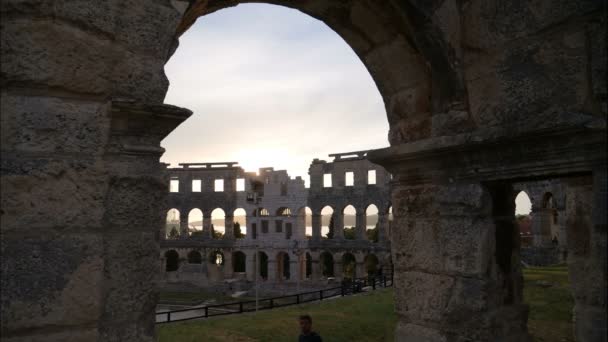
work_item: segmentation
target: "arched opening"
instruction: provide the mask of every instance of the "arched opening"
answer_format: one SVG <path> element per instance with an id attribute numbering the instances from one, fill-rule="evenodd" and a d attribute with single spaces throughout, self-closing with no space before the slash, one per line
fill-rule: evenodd
<path id="1" fill-rule="evenodd" d="M 325 277 L 334 277 L 334 261 L 333 256 L 330 252 L 325 251 L 320 254 L 320 260 L 321 274 Z"/>
<path id="2" fill-rule="evenodd" d="M 290 217 L 292 214 L 291 209 L 287 207 L 281 207 L 277 209 L 276 216 L 286 217 Z"/>
<path id="3" fill-rule="evenodd" d="M 343 278 L 346 279 L 352 279 L 356 278 L 356 259 L 353 254 L 349 253 L 344 253 L 342 257 Z"/>
<path id="4" fill-rule="evenodd" d="M 263 279 L 267 279 L 268 277 L 268 257 L 266 253 L 260 251 L 259 253 L 258 251 L 258 270 L 259 276 Z"/>
<path id="5" fill-rule="evenodd" d="M 520 191 L 515 198 L 515 212 L 516 216 L 515 218 L 518 226 L 521 244 L 521 247 L 529 247 L 533 245 L 534 241 L 532 230 L 532 216 L 531 218 L 532 203 L 528 194 L 524 191 Z"/>
<path id="6" fill-rule="evenodd" d="M 310 279 L 312 275 L 312 257 L 310 253 L 306 252 L 305 257 L 305 273 L 304 271 L 305 277 L 306 279 Z"/>
<path id="7" fill-rule="evenodd" d="M 325 238 L 330 239 L 334 239 L 335 229 L 334 225 L 333 212 L 334 212 L 333 208 L 329 206 L 325 206 L 321 211 L 321 224 L 322 222 L 321 231 L 321 235 Z"/>
<path id="8" fill-rule="evenodd" d="M 168 210 L 167 214 L 166 219 L 165 237 L 169 239 L 175 239 L 179 237 L 180 233 L 180 214 L 179 210 L 173 208 Z"/>
<path id="9" fill-rule="evenodd" d="M 223 266 L 225 262 L 225 258 L 223 252 L 222 252 L 219 250 L 214 250 L 216 251 L 212 251 L 209 255 L 209 263 L 213 265 L 219 266 Z"/>
<path id="10" fill-rule="evenodd" d="M 353 240 L 357 238 L 356 223 L 357 217 L 357 213 L 355 207 L 351 205 L 347 205 L 343 210 L 344 234 L 345 239 Z"/>
<path id="11" fill-rule="evenodd" d="M 368 254 L 364 259 L 365 269 L 368 276 L 373 276 L 377 275 L 380 271 L 379 265 L 379 261 L 376 255 L 372 254 Z"/>
<path id="12" fill-rule="evenodd" d="M 243 208 L 239 208 L 235 210 L 233 214 L 234 218 L 234 234 L 236 239 L 241 239 L 246 237 L 247 231 L 247 223 L 246 212 Z"/>
<path id="13" fill-rule="evenodd" d="M 203 225 L 203 214 L 201 210 L 197 208 L 195 208 L 189 211 L 188 218 L 188 232 L 190 236 L 198 236 L 202 235 Z"/>
<path id="14" fill-rule="evenodd" d="M 202 262 L 202 256 L 200 252 L 193 250 L 189 252 L 187 256 L 188 262 L 190 264 L 201 264 Z"/>
<path id="15" fill-rule="evenodd" d="M 379 220 L 378 213 L 379 212 L 377 206 L 371 203 L 366 209 L 366 220 L 365 218 L 366 226 L 366 238 L 370 241 L 374 242 L 378 242 L 379 238 L 379 228 L 378 224 Z"/>
<path id="16" fill-rule="evenodd" d="M 233 261 L 233 272 L 238 273 L 242 273 L 246 272 L 246 254 L 240 251 L 237 251 L 233 253 L 232 263 Z"/>
<path id="17" fill-rule="evenodd" d="M 165 251 L 164 257 L 165 255 L 165 270 L 166 272 L 170 272 L 177 271 L 179 267 L 179 254 L 174 250 L 170 250 L 166 252 Z"/>
<path id="18" fill-rule="evenodd" d="M 224 237 L 225 231 L 225 214 L 224 210 L 220 208 L 215 208 L 211 213 L 211 221 L 212 219 L 211 227 L 212 237 L 215 239 L 220 239 Z"/>
<path id="19" fill-rule="evenodd" d="M 287 252 L 279 252 L 276 257 L 277 271 L 276 269 L 277 275 L 276 279 L 280 281 L 290 279 L 290 258 Z"/>
<path id="20" fill-rule="evenodd" d="M 312 210 L 308 207 L 303 207 L 298 210 L 297 230 L 299 234 L 304 233 L 304 238 L 308 239 L 312 238 Z M 302 235 L 297 235 L 300 236 Z"/>

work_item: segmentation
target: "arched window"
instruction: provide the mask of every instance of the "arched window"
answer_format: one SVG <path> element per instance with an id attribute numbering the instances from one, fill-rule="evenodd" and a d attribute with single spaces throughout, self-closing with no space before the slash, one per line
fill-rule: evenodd
<path id="1" fill-rule="evenodd" d="M 165 227 L 166 234 L 166 238 L 172 239 L 174 238 L 178 238 L 180 233 L 180 211 L 174 208 L 167 211 L 166 222 L 166 229 Z"/>
<path id="2" fill-rule="evenodd" d="M 239 208 L 235 210 L 233 214 L 234 218 L 234 228 L 235 238 L 239 239 L 241 238 L 245 238 L 245 237 L 247 233 L 247 227 L 246 212 L 243 208 Z"/>
<path id="3" fill-rule="evenodd" d="M 321 235 L 329 239 L 333 239 L 335 230 L 333 216 L 333 212 L 334 212 L 333 208 L 329 206 L 325 206 L 321 211 L 321 220 L 322 224 L 321 231 Z"/>
<path id="4" fill-rule="evenodd" d="M 202 233 L 203 219 L 203 214 L 201 210 L 196 208 L 190 211 L 188 215 L 188 231 L 190 235 L 197 235 Z"/>
<path id="5" fill-rule="evenodd" d="M 377 206 L 371 203 L 366 209 L 366 236 L 368 240 L 374 242 L 378 242 L 378 236 L 379 232 L 378 221 L 379 223 L 378 212 L 379 212 Z"/>
<path id="6" fill-rule="evenodd" d="M 276 259 L 277 263 L 277 275 L 276 279 L 281 280 L 286 280 L 290 279 L 290 259 L 289 255 L 285 252 L 279 252 Z"/>
<path id="7" fill-rule="evenodd" d="M 223 237 L 225 233 L 225 212 L 221 208 L 217 208 L 212 211 L 211 215 L 212 223 L 212 237 L 215 239 L 219 239 Z"/>
<path id="8" fill-rule="evenodd" d="M 209 263 L 215 265 L 219 266 L 224 265 L 225 261 L 224 255 L 221 251 L 217 250 L 214 251 L 209 254 Z"/>
<path id="9" fill-rule="evenodd" d="M 343 210 L 344 234 L 344 238 L 352 240 L 356 239 L 357 235 L 356 227 L 357 213 L 355 207 L 351 205 L 347 205 Z"/>
<path id="10" fill-rule="evenodd" d="M 365 257 L 364 262 L 366 271 L 368 276 L 373 276 L 379 273 L 379 261 L 375 254 L 369 254 Z"/>

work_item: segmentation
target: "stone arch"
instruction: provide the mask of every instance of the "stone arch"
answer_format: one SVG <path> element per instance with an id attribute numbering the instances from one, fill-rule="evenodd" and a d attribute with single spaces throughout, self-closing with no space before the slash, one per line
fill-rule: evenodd
<path id="1" fill-rule="evenodd" d="M 334 277 L 335 275 L 334 264 L 334 260 L 333 256 L 330 252 L 326 251 L 324 251 L 320 254 L 319 258 L 320 262 L 321 274 L 325 277 Z"/>
<path id="2" fill-rule="evenodd" d="M 209 255 L 208 260 L 210 264 L 219 266 L 223 266 L 225 263 L 225 258 L 224 253 L 220 250 L 213 250 L 213 251 L 209 253 Z"/>
<path id="3" fill-rule="evenodd" d="M 347 204 L 342 210 L 343 220 L 342 220 L 344 227 L 344 239 L 355 240 L 357 237 L 357 217 L 358 212 L 356 208 L 351 204 Z"/>
<path id="4" fill-rule="evenodd" d="M 234 229 L 235 238 L 239 239 L 245 237 L 247 233 L 247 212 L 242 208 L 238 208 L 233 211 Z"/>
<path id="5" fill-rule="evenodd" d="M 292 213 L 291 208 L 287 207 L 281 207 L 276 210 L 276 216 L 279 217 L 291 217 L 292 215 Z"/>
<path id="6" fill-rule="evenodd" d="M 336 229 L 334 221 L 334 209 L 331 205 L 327 205 L 322 208 L 320 212 L 321 216 L 321 235 L 326 237 L 329 239 L 333 239 L 334 234 Z"/>
<path id="7" fill-rule="evenodd" d="M 380 212 L 377 206 L 372 203 L 367 206 L 365 210 L 365 231 L 367 239 L 373 242 L 378 242 L 379 230 L 380 229 L 379 224 L 379 218 Z"/>
<path id="8" fill-rule="evenodd" d="M 224 236 L 226 232 L 226 216 L 225 211 L 221 208 L 215 208 L 211 213 L 211 221 L 212 219 L 211 227 L 211 231 L 213 239 L 218 239 Z"/>
<path id="9" fill-rule="evenodd" d="M 246 262 L 247 262 L 246 258 L 247 258 L 245 253 L 241 251 L 235 251 L 234 253 L 233 251 L 232 262 L 233 272 L 238 273 L 245 273 L 246 271 Z"/>
<path id="10" fill-rule="evenodd" d="M 312 211 L 310 207 L 304 206 L 297 209 L 297 218 L 296 229 L 299 234 L 301 238 L 312 238 Z"/>
<path id="11" fill-rule="evenodd" d="M 177 271 L 179 268 L 179 255 L 177 251 L 173 250 L 169 250 L 164 253 L 165 259 L 165 270 L 166 272 L 170 272 Z"/>
<path id="12" fill-rule="evenodd" d="M 203 227 L 203 213 L 201 209 L 198 208 L 194 208 L 189 211 L 188 216 L 188 231 L 189 235 L 194 235 L 202 233 Z"/>
<path id="13" fill-rule="evenodd" d="M 450 106 L 467 104 L 464 83 L 455 55 L 447 52 L 450 44 L 443 39 L 447 35 L 430 17 L 435 11 L 430 5 L 401 5 L 391 2 L 377 2 L 357 1 L 342 4 L 324 1 L 302 1 L 270 0 L 261 2 L 291 7 L 320 20 L 336 32 L 353 50 L 359 56 L 377 85 L 386 105 L 388 118 L 391 129 L 389 139 L 392 144 L 420 139 L 431 135 L 430 121 L 432 109 L 444 111 Z M 192 25 L 198 17 L 232 6 L 251 1 L 239 1 L 229 2 L 214 0 L 208 2 L 200 0 L 190 5 L 177 29 L 177 38 Z M 459 24 L 452 22 L 448 31 L 460 31 Z M 404 118 L 408 118 L 410 123 L 406 125 Z M 403 25 L 404 19 L 409 24 Z M 453 50 L 460 46 L 452 46 Z"/>
<path id="14" fill-rule="evenodd" d="M 306 252 L 305 255 L 305 260 L 304 271 L 305 279 L 310 279 L 312 276 L 312 271 L 313 263 L 312 256 L 310 252 Z"/>
<path id="15" fill-rule="evenodd" d="M 287 280 L 291 279 L 290 268 L 290 257 L 288 253 L 284 251 L 281 251 L 276 254 L 276 279 L 280 281 Z"/>
<path id="16" fill-rule="evenodd" d="M 268 279 L 268 271 L 269 260 L 268 256 L 265 252 L 261 251 L 259 251 L 257 257 L 258 255 L 258 272 L 259 276 L 263 279 Z"/>
<path id="17" fill-rule="evenodd" d="M 202 264 L 202 256 L 200 252 L 195 250 L 193 250 L 188 253 L 187 258 L 189 264 Z"/>
<path id="18" fill-rule="evenodd" d="M 515 218 L 519 232 L 520 240 L 520 245 L 523 247 L 527 247 L 532 246 L 534 242 L 534 238 L 532 228 L 532 202 L 530 197 L 526 191 L 522 190 L 517 193 L 514 199 L 515 207 Z"/>
<path id="19" fill-rule="evenodd" d="M 357 265 L 356 257 L 351 253 L 347 252 L 342 255 L 342 270 L 343 278 L 348 279 L 354 279 L 358 276 L 356 271 Z"/>
<path id="20" fill-rule="evenodd" d="M 165 229 L 165 238 L 175 238 L 179 237 L 180 233 L 180 212 L 177 208 L 172 208 L 167 211 Z"/>
<path id="21" fill-rule="evenodd" d="M 365 256 L 364 261 L 365 271 L 368 276 L 372 276 L 378 274 L 380 270 L 380 263 L 378 258 L 375 254 L 371 253 Z"/>

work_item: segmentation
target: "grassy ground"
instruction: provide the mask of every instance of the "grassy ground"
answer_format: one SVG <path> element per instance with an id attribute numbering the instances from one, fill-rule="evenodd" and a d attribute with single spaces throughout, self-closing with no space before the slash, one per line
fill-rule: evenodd
<path id="1" fill-rule="evenodd" d="M 570 293 L 569 286 L 567 266 L 560 266 L 537 268 L 530 268 L 525 270 L 524 275 L 525 282 L 524 289 L 524 299 L 530 306 L 530 312 L 528 324 L 529 330 L 535 338 L 535 341 L 559 342 L 566 341 L 575 341 L 572 337 L 572 314 L 573 300 Z M 542 287 L 540 283 L 548 283 L 553 286 L 548 287 Z"/>
<path id="2" fill-rule="evenodd" d="M 337 299 L 319 303 L 314 303 L 237 316 L 159 325 L 157 329 L 160 341 L 273 341 L 295 341 L 298 331 L 296 318 L 303 313 L 312 314 L 315 329 L 329 341 L 393 341 L 392 335 L 395 327 L 396 319 L 393 308 L 393 290 L 380 290 L 360 296 Z M 529 329 L 536 341 L 558 342 L 571 341 L 571 315 L 572 301 L 568 288 L 567 270 L 565 266 L 528 269 L 524 271 L 525 279 L 524 298 L 531 307 L 529 319 Z M 551 287 L 544 287 L 548 283 Z"/>

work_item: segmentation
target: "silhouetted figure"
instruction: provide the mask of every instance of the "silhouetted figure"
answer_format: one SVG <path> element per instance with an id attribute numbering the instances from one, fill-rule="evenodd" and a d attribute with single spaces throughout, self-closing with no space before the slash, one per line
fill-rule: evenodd
<path id="1" fill-rule="evenodd" d="M 322 342 L 322 338 L 317 333 L 312 331 L 312 320 L 311 316 L 307 315 L 303 315 L 299 317 L 299 322 L 301 330 L 301 333 L 299 337 L 298 342 Z"/>

